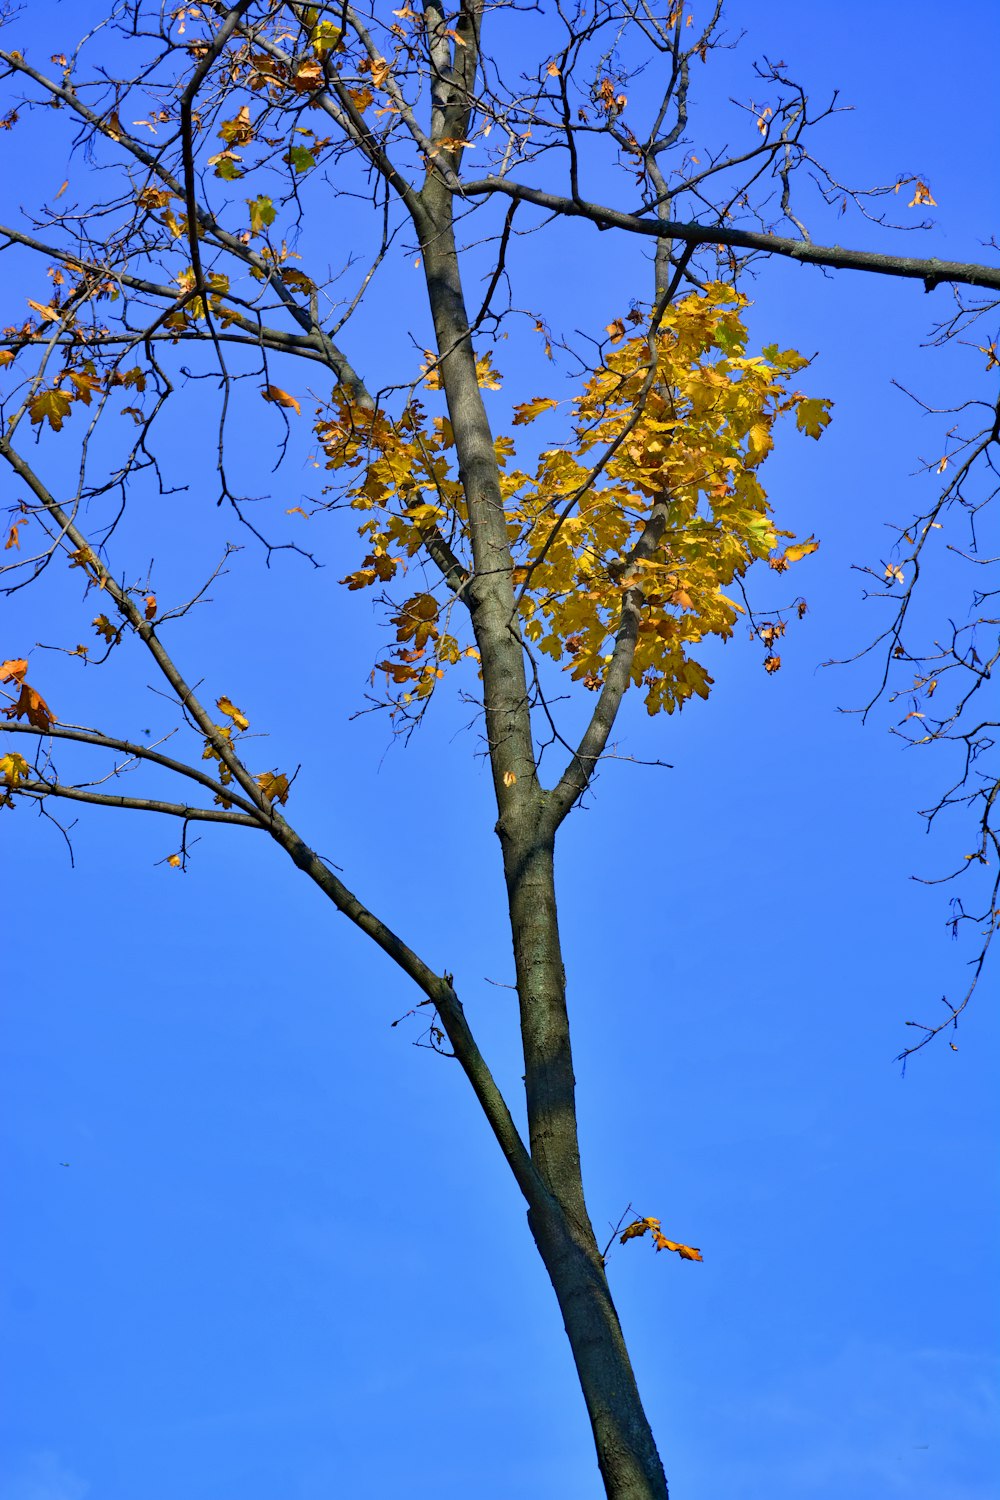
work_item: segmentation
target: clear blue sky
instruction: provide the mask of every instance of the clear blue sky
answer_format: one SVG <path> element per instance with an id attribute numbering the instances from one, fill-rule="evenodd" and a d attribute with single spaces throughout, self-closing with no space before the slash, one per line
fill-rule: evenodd
<path id="1" fill-rule="evenodd" d="M 610 1275 L 675 1500 L 996 1500 L 997 1480 L 996 983 L 989 976 L 957 1039 L 921 1054 L 902 1081 L 890 1059 L 965 973 L 945 930 L 946 896 L 907 877 L 938 872 L 957 846 L 925 839 L 916 810 L 937 798 L 944 770 L 887 734 L 891 712 L 862 725 L 837 709 L 865 701 L 869 671 L 819 669 L 873 634 L 855 565 L 886 555 L 885 526 L 925 504 L 928 481 L 911 477 L 944 433 L 889 384 L 895 377 L 933 401 L 984 395 L 981 357 L 921 347 L 948 293 L 779 265 L 760 276 L 752 324 L 758 339 L 818 352 L 809 389 L 836 399 L 835 421 L 819 446 L 788 432 L 768 470 L 768 488 L 789 527 L 824 539 L 797 582 L 811 604 L 772 680 L 743 643 L 719 654 L 713 698 L 661 722 L 631 703 L 622 721 L 621 753 L 670 761 L 670 772 L 611 762 L 561 842 L 562 922 L 573 1011 L 584 1161 L 595 1225 L 614 1224 L 629 1203 L 705 1253 L 699 1266 L 632 1244 L 612 1253 Z M 79 817 L 72 870 L 59 833 L 24 808 L 0 816 L 5 925 L 3 976 L 4 1396 L 0 1500 L 327 1500 L 331 1495 L 596 1500 L 601 1487 L 568 1349 L 514 1186 L 456 1066 L 412 1046 L 421 1025 L 392 1023 L 420 997 L 255 834 L 207 828 L 185 875 L 158 863 L 177 846 L 175 826 L 129 813 Z M 172 640 L 185 671 L 237 702 L 262 732 L 261 765 L 302 766 L 288 814 L 360 895 L 458 985 L 485 1053 L 513 1094 L 520 1074 L 511 992 L 509 947 L 490 788 L 469 711 L 447 689 L 405 751 L 377 714 L 355 718 L 381 636 L 369 604 L 335 585 L 358 552 L 344 526 L 316 534 L 329 565 L 317 573 L 282 556 L 268 572 L 252 544 Z M 744 4 L 730 12 L 750 32 L 731 77 L 757 57 L 783 58 L 817 97 L 835 86 L 856 109 L 825 128 L 826 160 L 861 183 L 916 170 L 938 198 L 934 233 L 904 242 L 911 253 L 977 260 L 997 221 L 995 82 L 999 12 L 983 3 Z M 135 573 L 155 554 L 161 594 L 182 595 L 231 528 L 196 466 L 212 435 L 191 425 L 175 436 L 194 488 L 169 502 L 139 498 L 121 538 Z M 640 252 L 607 235 L 581 235 L 586 263 L 566 272 L 573 237 L 531 245 L 530 293 L 556 328 L 600 328 L 648 290 Z M 59 717 L 133 735 L 171 722 L 142 662 L 105 677 L 35 652 Z M 94 609 L 74 578 L 56 575 L 1 606 L 0 657 L 21 655 L 38 640 L 87 641 Z M 7 218 L 77 173 L 56 120 L 25 124 L 0 141 Z M 406 341 L 427 342 L 400 256 L 352 349 L 368 360 L 389 352 L 373 384 L 405 372 Z M 5 46 L 65 47 L 96 7 L 49 2 L 9 26 Z M 494 411 L 538 393 L 545 371 L 512 341 Z M 317 488 L 301 451 L 276 478 L 274 516 Z M 251 405 L 233 439 L 251 458 L 278 425 Z M 37 284 L 12 260 L 2 321 L 19 320 Z M 900 245 L 848 217 L 844 243 Z M 347 258 L 333 220 L 324 252 L 333 265 Z"/>

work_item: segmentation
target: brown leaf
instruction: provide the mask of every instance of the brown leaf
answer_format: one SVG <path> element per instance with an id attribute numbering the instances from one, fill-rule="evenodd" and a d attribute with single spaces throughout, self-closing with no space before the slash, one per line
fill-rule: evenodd
<path id="1" fill-rule="evenodd" d="M 91 621 L 98 634 L 102 636 L 108 644 L 115 644 L 120 637 L 120 630 L 113 625 L 105 614 L 100 614 Z"/>

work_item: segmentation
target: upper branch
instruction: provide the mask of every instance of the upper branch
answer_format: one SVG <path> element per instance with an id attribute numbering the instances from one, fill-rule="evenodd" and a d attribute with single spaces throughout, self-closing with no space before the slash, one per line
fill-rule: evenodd
<path id="1" fill-rule="evenodd" d="M 923 281 L 927 292 L 944 283 L 1000 290 L 1000 269 L 976 263 L 909 257 L 823 245 L 766 233 L 729 228 L 718 223 L 705 225 L 650 218 L 581 199 L 571 198 L 497 177 L 462 183 L 461 191 L 464 197 L 479 197 L 499 193 L 518 201 L 529 202 L 554 214 L 587 219 L 601 229 L 614 228 L 654 239 L 675 239 L 694 246 L 719 244 L 732 248 L 778 255 L 801 263 Z"/>

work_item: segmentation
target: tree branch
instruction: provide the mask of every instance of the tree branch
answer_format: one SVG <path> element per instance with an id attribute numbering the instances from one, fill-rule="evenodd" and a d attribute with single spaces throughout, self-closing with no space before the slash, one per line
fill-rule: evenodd
<path id="1" fill-rule="evenodd" d="M 601 228 L 615 228 L 654 239 L 671 238 L 693 245 L 719 245 L 782 256 L 801 263 L 923 281 L 927 292 L 944 283 L 1000 290 L 1000 269 L 979 264 L 916 258 L 819 245 L 804 240 L 726 227 L 652 219 L 581 199 L 570 198 L 493 176 L 461 185 L 463 197 L 487 196 L 496 193 L 532 204 L 561 216 L 586 218 Z"/>
<path id="2" fill-rule="evenodd" d="M 29 723 L 8 722 L 0 726 L 0 732 L 23 733 L 42 738 L 55 738 L 117 751 L 130 757 L 151 762 L 203 785 L 214 794 L 220 793 L 220 783 L 198 768 L 164 755 L 153 749 L 94 731 L 85 730 L 70 726 L 52 724 L 44 733 Z M 225 790 L 226 799 L 266 826 L 259 818 L 258 809 L 231 790 Z"/>
<path id="3" fill-rule="evenodd" d="M 51 795 L 76 801 L 108 807 L 166 814 L 188 821 L 218 822 L 260 829 L 266 827 L 259 818 L 220 809 L 197 808 L 154 799 L 134 798 L 100 793 L 56 783 L 23 780 L 10 789 L 14 795 L 27 795 L 39 800 Z"/>

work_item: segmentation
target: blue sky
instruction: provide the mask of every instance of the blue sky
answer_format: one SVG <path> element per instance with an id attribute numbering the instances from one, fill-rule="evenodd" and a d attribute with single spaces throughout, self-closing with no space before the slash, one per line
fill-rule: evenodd
<path id="1" fill-rule="evenodd" d="M 788 431 L 767 471 L 768 489 L 790 528 L 824 539 L 796 580 L 811 605 L 772 680 L 740 641 L 715 654 L 713 698 L 662 721 L 630 703 L 621 721 L 621 755 L 669 760 L 672 771 L 611 761 L 561 840 L 561 916 L 573 1016 L 585 1173 L 598 1232 L 631 1205 L 705 1252 L 698 1266 L 631 1244 L 613 1251 L 609 1272 L 675 1498 L 991 1500 L 997 1489 L 995 1066 L 999 1025 L 989 976 L 951 1051 L 940 1044 L 913 1061 L 904 1081 L 891 1063 L 907 1031 L 962 985 L 964 951 L 946 938 L 946 896 L 907 877 L 938 873 L 958 847 L 950 833 L 929 841 L 915 812 L 938 796 L 943 769 L 886 732 L 898 715 L 846 716 L 872 686 L 869 669 L 821 670 L 870 638 L 873 615 L 852 565 L 885 556 L 885 521 L 905 519 L 930 493 L 915 471 L 944 433 L 890 385 L 895 377 L 934 403 L 985 394 L 980 355 L 921 347 L 947 293 L 778 265 L 760 275 L 751 322 L 756 338 L 817 352 L 808 388 L 836 400 L 835 421 L 818 446 Z M 512 1183 L 456 1067 L 421 1048 L 408 984 L 254 834 L 206 829 L 186 874 L 165 867 L 177 830 L 131 813 L 79 818 L 72 870 L 59 834 L 23 807 L 0 822 L 7 929 L 3 998 L 4 1343 L 7 1351 L 0 1473 L 1 1500 L 319 1500 L 332 1494 L 597 1498 L 600 1484 L 567 1346 Z M 520 1074 L 490 786 L 471 712 L 447 686 L 406 750 L 378 715 L 356 716 L 382 635 L 369 603 L 335 586 L 357 549 L 344 525 L 320 532 L 321 572 L 282 556 L 269 571 L 251 544 L 171 641 L 186 672 L 239 703 L 262 733 L 261 765 L 302 766 L 288 814 L 365 900 L 457 983 L 484 1051 L 513 1096 Z M 830 13 L 779 1 L 730 11 L 750 32 L 724 77 L 767 55 L 857 107 L 824 128 L 825 159 L 860 182 L 916 171 L 938 198 L 934 233 L 904 240 L 845 219 L 844 243 L 975 260 L 996 223 L 998 135 L 988 77 L 1000 34 L 992 7 L 909 5 L 846 3 Z M 180 598 L 233 531 L 197 465 L 212 443 L 193 387 L 171 459 L 193 488 L 165 503 L 139 492 L 120 539 L 130 567 L 156 556 L 158 591 Z M 526 242 L 525 288 L 556 329 L 599 328 L 647 291 L 648 271 L 634 246 L 577 232 Z M 61 718 L 131 735 L 171 723 L 142 662 L 123 659 L 104 677 L 38 652 L 31 672 Z M 93 600 L 56 575 L 2 605 L 0 657 L 21 655 L 38 640 L 87 640 Z M 394 380 L 426 337 L 400 255 L 353 344 Z M 51 119 L 4 138 L 5 215 L 79 170 Z M 495 359 L 508 378 L 496 415 L 549 379 L 538 351 L 514 339 Z M 52 4 L 11 25 L 8 37 L 48 53 L 89 8 Z M 301 444 L 274 481 L 278 515 L 317 487 Z M 248 405 L 233 464 L 249 475 L 278 427 Z M 4 322 L 20 319 L 37 283 L 13 260 Z M 59 475 L 66 453 L 50 442 L 38 457 Z"/>

